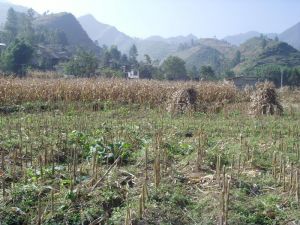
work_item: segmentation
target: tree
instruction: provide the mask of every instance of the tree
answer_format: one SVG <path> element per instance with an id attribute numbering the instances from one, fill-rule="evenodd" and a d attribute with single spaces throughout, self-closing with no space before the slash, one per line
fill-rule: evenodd
<path id="1" fill-rule="evenodd" d="M 140 62 L 139 66 L 140 78 L 145 79 L 152 79 L 157 75 L 158 71 L 158 67 L 153 65 L 150 56 L 146 54 L 145 57 L 145 62 Z"/>
<path id="2" fill-rule="evenodd" d="M 108 50 L 105 50 L 102 56 L 101 61 L 101 65 L 104 67 L 110 67 L 111 58 L 110 54 Z"/>
<path id="3" fill-rule="evenodd" d="M 232 65 L 233 63 L 232 67 L 236 66 L 237 65 L 241 62 L 241 52 L 238 50 L 237 50 L 234 57 L 233 61 Z"/>
<path id="4" fill-rule="evenodd" d="M 133 44 L 130 49 L 129 52 L 129 60 L 132 65 L 136 66 L 137 64 L 137 60 L 138 52 L 135 44 Z"/>
<path id="5" fill-rule="evenodd" d="M 13 43 L 11 43 L 3 53 L 2 57 L 1 58 L 1 63 L 2 69 L 3 71 L 17 74 L 18 76 L 22 76 L 26 73 L 26 69 L 29 65 L 33 55 L 34 50 L 33 50 L 32 46 L 27 43 L 23 40 L 16 39 Z"/>
<path id="6" fill-rule="evenodd" d="M 117 46 L 111 46 L 109 53 L 110 53 L 111 58 L 114 62 L 118 62 L 118 64 L 121 58 L 121 53 L 118 49 Z"/>
<path id="7" fill-rule="evenodd" d="M 144 56 L 146 64 L 147 64 L 151 65 L 152 63 L 151 57 L 147 54 L 144 55 Z"/>
<path id="8" fill-rule="evenodd" d="M 262 38 L 262 40 L 261 45 L 263 49 L 267 46 L 267 40 L 264 38 Z"/>
<path id="9" fill-rule="evenodd" d="M 124 78 L 124 74 L 123 72 L 119 70 L 115 70 L 108 67 L 103 67 L 105 68 L 101 68 L 99 72 L 100 72 L 101 77 L 110 78 Z"/>
<path id="10" fill-rule="evenodd" d="M 4 31 L 5 31 L 8 38 L 7 39 L 7 43 L 11 43 L 13 41 L 17 38 L 25 40 L 31 44 L 33 44 L 33 43 L 35 39 L 35 31 L 32 25 L 32 22 L 34 18 L 34 11 L 30 8 L 27 13 L 23 13 L 17 12 L 12 8 L 10 8 L 7 13 L 7 18 L 6 22 L 4 26 Z"/>
<path id="11" fill-rule="evenodd" d="M 300 84 L 300 73 L 298 69 L 294 68 L 295 69 L 291 69 L 290 74 L 288 77 L 288 85 L 293 86 L 299 86 Z"/>
<path id="12" fill-rule="evenodd" d="M 28 41 L 29 43 L 33 44 L 35 35 L 34 34 L 35 32 L 32 25 L 32 18 L 27 15 L 23 13 L 23 14 L 20 15 L 20 21 L 19 33 L 19 37 L 24 39 Z"/>
<path id="13" fill-rule="evenodd" d="M 127 66 L 129 63 L 128 58 L 126 54 L 122 54 L 121 59 L 120 57 L 120 62 L 122 66 Z"/>
<path id="14" fill-rule="evenodd" d="M 18 26 L 19 26 L 18 22 L 18 18 L 17 14 L 13 8 L 9 8 L 9 9 L 7 13 L 7 19 L 4 26 L 4 29 L 8 34 L 10 40 L 9 40 L 10 42 L 14 40 L 16 37 L 18 33 Z"/>
<path id="15" fill-rule="evenodd" d="M 211 66 L 201 66 L 200 71 L 201 78 L 205 80 L 214 80 L 215 78 L 215 73 Z"/>
<path id="16" fill-rule="evenodd" d="M 188 71 L 188 75 L 191 80 L 199 80 L 199 77 L 200 79 L 198 68 L 197 70 L 196 66 L 194 66 L 189 70 Z"/>
<path id="17" fill-rule="evenodd" d="M 27 15 L 32 21 L 34 19 L 35 15 L 35 11 L 31 8 L 27 10 Z"/>
<path id="18" fill-rule="evenodd" d="M 89 77 L 95 74 L 96 70 L 98 67 L 98 60 L 94 53 L 89 52 L 79 49 L 81 50 L 78 50 L 74 57 L 67 63 L 66 63 L 64 68 L 65 72 L 66 73 L 71 75 L 85 77 Z"/>
<path id="19" fill-rule="evenodd" d="M 103 52 L 104 50 L 101 60 L 101 65 L 104 67 L 110 67 L 111 69 L 118 70 L 122 67 L 120 66 L 127 65 L 128 60 L 126 55 L 122 55 L 120 51 L 118 50 L 117 46 L 111 46 L 109 49 L 105 46 L 103 46 Z"/>
<path id="20" fill-rule="evenodd" d="M 263 80 L 267 80 L 272 81 L 278 88 L 280 85 L 281 81 L 281 71 L 285 70 L 283 69 L 285 68 L 278 65 L 268 64 L 269 65 L 264 65 L 260 66 L 255 69 L 256 75 L 262 79 Z M 285 79 L 286 80 L 284 76 L 284 81 L 285 83 Z"/>
<path id="21" fill-rule="evenodd" d="M 224 73 L 224 77 L 227 78 L 231 78 L 235 77 L 235 75 L 234 71 L 230 70 L 226 70 Z"/>
<path id="22" fill-rule="evenodd" d="M 109 49 L 109 54 L 110 58 L 109 65 L 112 69 L 120 69 L 121 65 L 120 61 L 121 59 L 121 53 L 118 49 L 117 46 L 111 46 L 110 51 Z"/>
<path id="23" fill-rule="evenodd" d="M 8 32 L 2 31 L 0 29 L 0 38 L 1 42 L 8 44 L 10 42 L 10 38 L 8 34 L 6 33 Z"/>
<path id="24" fill-rule="evenodd" d="M 171 80 L 184 80 L 188 79 L 184 60 L 181 59 L 181 58 L 174 56 L 169 56 L 163 63 L 161 67 L 163 72 L 166 79 Z"/>

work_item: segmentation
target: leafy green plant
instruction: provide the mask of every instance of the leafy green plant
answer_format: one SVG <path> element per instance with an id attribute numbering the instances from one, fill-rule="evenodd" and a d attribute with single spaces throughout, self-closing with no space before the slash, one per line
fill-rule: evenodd
<path id="1" fill-rule="evenodd" d="M 180 143 L 174 143 L 176 144 L 170 143 L 166 143 L 162 146 L 168 150 L 169 154 L 174 155 L 182 155 L 180 156 L 189 155 L 194 149 L 194 147 L 190 144 L 182 142 L 178 142 Z"/>
<path id="2" fill-rule="evenodd" d="M 96 153 L 100 160 L 107 162 L 112 162 L 119 157 L 120 157 L 123 162 L 127 162 L 129 161 L 132 154 L 131 148 L 131 144 L 124 142 L 120 141 L 106 145 L 104 145 L 102 141 L 98 139 L 98 141 L 90 146 L 90 157 L 91 157 Z"/>

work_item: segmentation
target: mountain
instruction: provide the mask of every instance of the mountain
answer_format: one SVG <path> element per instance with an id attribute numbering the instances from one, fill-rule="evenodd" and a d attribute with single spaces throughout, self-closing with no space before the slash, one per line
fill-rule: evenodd
<path id="1" fill-rule="evenodd" d="M 173 56 L 177 56 L 183 59 L 186 63 L 187 68 L 190 69 L 194 66 L 199 69 L 201 66 L 210 65 L 217 74 L 219 74 L 227 70 L 233 70 L 237 75 L 242 74 L 253 74 L 255 70 L 265 65 L 276 65 L 281 66 L 296 67 L 300 65 L 300 52 L 288 44 L 265 37 L 254 37 L 239 46 L 232 45 L 225 40 L 209 39 L 199 39 L 194 45 L 178 51 L 172 54 Z"/>
<path id="2" fill-rule="evenodd" d="M 121 32 L 116 28 L 112 26 L 102 23 L 98 21 L 91 15 L 84 15 L 86 16 L 79 17 L 78 20 L 89 36 L 92 40 L 97 41 L 100 46 L 105 45 L 110 46 L 115 45 L 124 53 L 128 53 L 131 46 L 135 44 L 138 50 L 138 59 L 141 60 L 143 59 L 145 54 L 148 54 L 152 59 L 156 59 L 160 60 L 173 53 L 176 52 L 180 44 L 187 43 L 191 43 L 192 40 L 197 40 L 198 38 L 192 34 L 185 36 L 180 36 L 168 38 L 164 38 L 159 36 L 152 36 L 148 38 L 144 39 L 133 38 Z"/>
<path id="3" fill-rule="evenodd" d="M 184 36 L 179 36 L 175 37 L 165 38 L 158 36 L 152 36 L 145 39 L 137 39 L 135 42 L 136 45 L 139 53 L 139 59 L 142 60 L 145 54 L 148 54 L 151 58 L 159 60 L 162 60 L 168 56 L 178 51 L 178 49 L 181 45 L 185 44 L 186 45 L 191 45 L 191 43 L 196 42 L 197 42 L 198 38 L 191 34 L 190 35 Z"/>
<path id="4" fill-rule="evenodd" d="M 224 40 L 231 44 L 236 45 L 238 46 L 242 44 L 248 40 L 254 37 L 259 37 L 260 35 L 260 33 L 255 31 L 250 31 L 246 33 L 243 33 L 235 35 L 228 36 L 223 39 Z"/>
<path id="5" fill-rule="evenodd" d="M 178 51 L 178 49 L 181 45 L 185 45 L 189 46 L 193 43 L 197 42 L 198 38 L 191 34 L 190 35 L 184 36 L 179 36 L 175 37 L 165 38 L 158 36 L 152 36 L 145 39 L 137 39 L 135 43 L 137 47 L 139 54 L 139 59 L 142 60 L 145 54 L 148 54 L 151 58 L 159 60 L 162 60 L 168 56 Z"/>
<path id="6" fill-rule="evenodd" d="M 25 12 L 29 9 L 28 8 L 21 6 L 10 3 L 6 1 L 1 0 L 0 3 L 0 30 L 3 27 L 6 21 L 7 16 L 7 12 L 9 8 L 13 8 L 16 11 L 21 12 Z"/>
<path id="7" fill-rule="evenodd" d="M 143 59 L 145 54 L 149 55 L 152 59 L 161 60 L 165 58 L 167 56 L 171 54 L 176 52 L 178 47 L 179 46 L 170 44 L 163 39 L 161 40 L 150 38 L 148 39 L 143 39 L 145 40 L 139 39 L 141 40 L 136 40 L 135 44 L 136 44 L 138 51 L 138 59 L 141 60 Z"/>
<path id="8" fill-rule="evenodd" d="M 178 45 L 184 43 L 190 43 L 193 39 L 194 41 L 198 40 L 198 38 L 192 34 L 190 34 L 186 36 L 179 36 L 167 38 L 164 38 L 160 36 L 151 36 L 143 40 L 143 41 L 152 42 L 164 42 L 168 44 L 174 45 Z"/>
<path id="9" fill-rule="evenodd" d="M 98 42 L 99 46 L 105 45 L 109 46 L 114 45 L 118 46 L 118 49 L 122 51 L 127 53 L 132 45 L 135 43 L 135 40 L 127 35 L 121 32 L 114 27 L 106 24 L 101 23 L 95 19 L 92 15 L 84 15 L 86 16 L 79 17 L 78 20 L 81 25 L 85 30 L 91 39 Z"/>
<path id="10" fill-rule="evenodd" d="M 262 34 L 256 31 L 250 31 L 248 32 L 235 35 L 228 36 L 223 39 L 224 40 L 231 44 L 238 46 L 244 43 L 250 39 L 256 37 L 260 37 Z M 268 34 L 263 34 L 263 35 L 269 38 L 273 39 L 278 35 L 274 33 L 270 33 Z"/>
<path id="11" fill-rule="evenodd" d="M 285 31 L 279 35 L 279 39 L 289 44 L 295 48 L 299 50 L 300 50 L 300 22 Z"/>
<path id="12" fill-rule="evenodd" d="M 282 66 L 295 67 L 300 65 L 300 52 L 288 44 L 287 43 L 265 38 L 258 38 L 256 37 L 249 40 L 245 43 L 240 46 L 239 50 L 242 56 L 242 62 L 235 67 L 234 70 L 237 74 L 241 74 L 250 72 L 255 70 L 255 69 L 265 65 L 275 65 Z"/>
<path id="13" fill-rule="evenodd" d="M 241 46 L 241 51 L 242 55 L 246 56 L 252 55 L 258 57 L 258 55 L 263 53 L 264 49 L 260 48 L 261 43 L 258 43 L 262 40 L 258 38 L 262 35 L 260 33 L 255 31 L 254 31 L 249 32 L 225 37 L 224 40 L 232 44 L 239 46 Z M 292 47 L 296 49 L 300 50 L 300 22 L 289 28 L 280 34 L 276 34 L 272 33 L 268 34 L 264 34 L 264 36 L 270 39 L 275 39 L 277 36 L 279 40 L 288 44 Z M 272 43 L 269 39 L 268 44 Z M 292 50 L 286 46 L 285 46 L 287 50 L 288 49 Z M 277 54 L 279 52 L 273 52 L 274 54 L 276 53 Z M 247 49 L 247 51 L 244 50 Z"/>
<path id="14" fill-rule="evenodd" d="M 69 47 L 75 51 L 78 47 L 82 47 L 86 50 L 90 50 L 95 52 L 99 52 L 99 47 L 91 40 L 85 31 L 81 26 L 77 20 L 72 14 L 68 13 L 56 13 L 58 14 L 53 14 L 42 16 L 39 17 L 34 20 L 34 23 L 35 27 L 39 28 L 40 27 L 52 30 L 57 30 L 62 31 L 65 33 Z"/>
<path id="15" fill-rule="evenodd" d="M 200 39 L 195 45 L 177 52 L 172 55 L 177 56 L 185 60 L 187 68 L 190 68 L 194 66 L 199 69 L 202 66 L 206 65 L 210 65 L 216 72 L 220 72 L 223 70 L 229 69 L 235 56 L 237 49 L 237 47 L 230 44 L 224 41 L 219 40 L 215 39 Z"/>

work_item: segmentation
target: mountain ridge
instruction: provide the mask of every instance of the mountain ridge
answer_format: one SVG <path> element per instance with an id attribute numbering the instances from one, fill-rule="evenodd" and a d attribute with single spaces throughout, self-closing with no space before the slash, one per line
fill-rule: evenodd
<path id="1" fill-rule="evenodd" d="M 234 35 L 230 35 L 223 38 L 222 40 L 224 40 L 234 45 L 238 46 L 244 43 L 248 40 L 255 37 L 260 37 L 262 35 L 269 38 L 273 39 L 277 37 L 279 35 L 275 33 L 268 33 L 266 34 L 255 31 L 248 31 L 248 32 L 236 34 Z"/>
<path id="2" fill-rule="evenodd" d="M 281 66 L 296 67 L 300 65 L 300 52 L 296 49 L 287 43 L 270 39 L 258 38 L 256 37 L 249 40 L 245 43 L 240 46 L 239 49 L 243 58 L 242 62 L 235 66 L 233 69 L 237 74 L 249 73 L 246 71 L 254 71 L 255 69 L 265 65 L 274 65 Z"/>
<path id="3" fill-rule="evenodd" d="M 98 42 L 100 46 L 105 45 L 109 46 L 116 45 L 123 52 L 128 52 L 130 47 L 134 43 L 134 39 L 130 37 L 113 26 L 99 22 L 93 15 L 89 14 L 88 14 L 78 18 L 78 20 L 81 25 L 93 41 L 98 41 Z"/>
<path id="4" fill-rule="evenodd" d="M 91 40 L 86 32 L 82 27 L 73 14 L 65 12 L 60 12 L 62 13 L 58 13 L 41 16 L 35 19 L 34 22 L 34 26 L 37 27 L 42 27 L 53 30 L 59 30 L 64 32 L 66 36 L 68 43 L 73 49 L 74 52 L 78 47 L 81 47 L 87 50 L 94 51 L 95 53 L 99 50 L 95 43 Z"/>
<path id="5" fill-rule="evenodd" d="M 291 45 L 297 49 L 300 50 L 300 22 L 291 27 L 286 30 L 279 35 L 279 39 Z"/>
<path id="6" fill-rule="evenodd" d="M 177 50 L 179 44 L 189 42 L 194 39 L 198 39 L 195 35 L 191 34 L 185 36 L 181 35 L 174 37 L 164 38 L 160 36 L 156 35 L 148 37 L 144 39 L 131 37 L 128 35 L 120 31 L 115 27 L 110 25 L 99 22 L 93 15 L 89 14 L 77 18 L 82 26 L 86 31 L 92 40 L 97 41 L 100 46 L 105 45 L 109 46 L 116 45 L 120 51 L 124 53 L 128 53 L 131 46 L 135 44 L 137 47 L 139 54 L 138 59 L 143 59 L 144 55 L 147 54 L 152 58 L 161 60 L 167 55 Z"/>

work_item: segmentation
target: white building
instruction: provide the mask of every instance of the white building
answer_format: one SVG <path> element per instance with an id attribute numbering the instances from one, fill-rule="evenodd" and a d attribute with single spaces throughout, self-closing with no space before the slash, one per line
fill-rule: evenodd
<path id="1" fill-rule="evenodd" d="M 139 79 L 140 78 L 139 71 L 140 70 L 132 70 L 129 72 L 127 72 L 127 75 L 128 79 Z"/>

